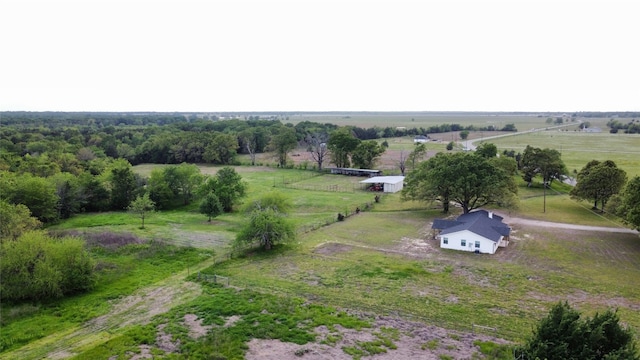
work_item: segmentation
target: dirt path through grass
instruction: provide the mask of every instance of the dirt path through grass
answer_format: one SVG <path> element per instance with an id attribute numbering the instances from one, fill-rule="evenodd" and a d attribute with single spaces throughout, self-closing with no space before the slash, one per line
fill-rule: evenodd
<path id="1" fill-rule="evenodd" d="M 178 305 L 188 302 L 201 294 L 201 288 L 199 284 L 183 280 L 189 273 L 193 273 L 201 270 L 211 265 L 211 260 L 207 260 L 167 278 L 153 285 L 140 289 L 134 294 L 114 301 L 108 314 L 93 319 L 77 327 L 58 332 L 3 355 L 3 359 L 65 359 L 76 355 L 84 349 L 91 348 L 118 336 L 123 332 L 119 331 L 131 325 L 146 324 L 156 315 L 163 313 Z"/>
<path id="2" fill-rule="evenodd" d="M 596 226 L 580 225 L 565 223 L 560 223 L 537 220 L 503 216 L 504 218 L 504 222 L 508 224 L 516 224 L 546 228 L 558 228 L 572 230 L 594 231 L 603 232 L 626 233 L 639 234 L 639 231 L 621 227 L 608 227 Z"/>

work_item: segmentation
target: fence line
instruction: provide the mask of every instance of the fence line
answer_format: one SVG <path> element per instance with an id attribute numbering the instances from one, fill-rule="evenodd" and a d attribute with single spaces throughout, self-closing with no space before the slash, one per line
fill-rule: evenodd
<path id="1" fill-rule="evenodd" d="M 229 286 L 230 282 L 230 278 L 228 277 L 222 276 L 215 274 L 212 275 L 208 274 L 204 274 L 200 272 L 198 272 L 198 280 L 201 280 L 214 283 L 219 285 L 219 283 L 224 285 L 226 282 L 226 286 Z"/>

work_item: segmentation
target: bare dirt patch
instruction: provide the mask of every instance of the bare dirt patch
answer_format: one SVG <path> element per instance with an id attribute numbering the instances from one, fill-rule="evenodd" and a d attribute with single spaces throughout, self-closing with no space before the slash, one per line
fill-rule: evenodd
<path id="1" fill-rule="evenodd" d="M 348 252 L 352 250 L 352 246 L 338 243 L 323 243 L 316 247 L 313 252 L 318 254 L 325 255 L 334 255 L 339 253 Z"/>
<path id="2" fill-rule="evenodd" d="M 153 316 L 163 313 L 169 310 L 173 304 L 174 297 L 178 295 L 178 291 L 185 292 L 200 292 L 200 286 L 192 282 L 184 282 L 180 288 L 176 287 L 162 286 L 151 289 L 147 292 L 140 294 L 132 295 L 118 300 L 112 309 L 109 314 L 101 316 L 89 322 L 90 324 L 98 327 L 121 328 L 134 324 L 145 324 L 149 322 Z"/>
<path id="3" fill-rule="evenodd" d="M 157 327 L 156 346 L 167 353 L 172 353 L 176 352 L 179 348 L 180 344 L 180 340 L 173 342 L 172 339 L 172 335 L 164 332 L 164 328 L 166 327 L 166 324 L 162 324 Z"/>
<path id="4" fill-rule="evenodd" d="M 581 290 L 579 290 L 570 294 L 546 295 L 535 292 L 529 293 L 528 296 L 534 299 L 543 300 L 550 303 L 556 303 L 562 301 L 567 301 L 570 303 L 579 307 L 582 304 L 586 304 L 595 305 L 612 308 L 626 308 L 635 311 L 640 311 L 640 303 L 632 300 L 620 297 L 608 297 L 603 294 L 591 294 Z"/>
<path id="5" fill-rule="evenodd" d="M 127 353 L 129 354 L 127 355 L 134 355 L 129 359 L 132 360 L 149 359 L 153 359 L 153 356 L 151 352 L 151 347 L 147 345 L 140 345 L 140 354 Z"/>
<path id="6" fill-rule="evenodd" d="M 202 319 L 198 319 L 197 315 L 191 314 L 186 314 L 184 317 L 184 323 L 189 330 L 189 336 L 194 339 L 197 339 L 207 334 L 208 330 L 213 326 L 202 326 Z"/>
<path id="7" fill-rule="evenodd" d="M 232 326 L 238 321 L 241 320 L 241 316 L 237 315 L 233 315 L 233 316 L 228 317 L 225 321 L 224 328 Z"/>
<path id="8" fill-rule="evenodd" d="M 399 359 L 440 359 L 444 356 L 449 356 L 456 359 L 465 359 L 472 358 L 480 350 L 472 342 L 477 341 L 490 341 L 501 344 L 509 343 L 504 340 L 480 334 L 463 333 L 396 318 L 384 317 L 379 317 L 372 328 L 360 330 L 348 329 L 338 326 L 331 330 L 324 326 L 316 328 L 317 342 L 301 345 L 274 340 L 253 339 L 248 343 L 249 349 L 246 355 L 246 359 L 277 360 L 292 360 L 301 358 L 314 360 L 327 359 L 350 359 L 354 358 L 343 351 L 343 347 L 358 347 L 361 343 L 374 341 L 378 339 L 377 335 L 384 329 L 396 329 L 398 335 L 393 341 L 396 349 L 386 348 L 386 352 L 370 356 L 363 356 L 362 359 L 390 360 Z"/>

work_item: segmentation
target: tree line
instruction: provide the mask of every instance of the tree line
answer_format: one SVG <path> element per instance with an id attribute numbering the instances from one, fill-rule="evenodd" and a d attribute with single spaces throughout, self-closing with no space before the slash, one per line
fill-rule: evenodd
<path id="1" fill-rule="evenodd" d="M 621 131 L 626 134 L 636 134 L 640 133 L 640 122 L 634 118 L 628 122 L 624 123 L 616 119 L 611 118 L 607 123 L 607 125 L 610 129 L 610 133 L 617 133 Z"/>

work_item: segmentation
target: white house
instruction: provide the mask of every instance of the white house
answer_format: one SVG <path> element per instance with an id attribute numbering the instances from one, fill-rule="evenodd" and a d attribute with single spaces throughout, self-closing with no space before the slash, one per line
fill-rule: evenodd
<path id="1" fill-rule="evenodd" d="M 419 136 L 414 137 L 414 143 L 425 143 L 429 141 L 429 138 L 427 136 L 421 135 L 417 135 Z"/>
<path id="2" fill-rule="evenodd" d="M 374 187 L 386 193 L 393 193 L 401 191 L 403 188 L 404 180 L 404 176 L 375 176 L 359 182 L 365 184 L 373 184 Z"/>
<path id="3" fill-rule="evenodd" d="M 509 242 L 509 237 L 511 228 L 506 224 L 502 222 L 503 218 L 488 211 L 483 210 L 480 210 L 461 215 L 455 220 L 449 220 L 435 219 L 432 228 L 439 231 L 436 237 L 440 242 L 440 248 L 472 252 L 494 254 L 498 247 L 506 247 Z"/>

